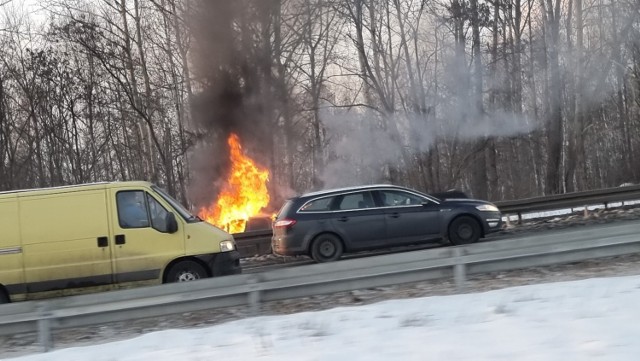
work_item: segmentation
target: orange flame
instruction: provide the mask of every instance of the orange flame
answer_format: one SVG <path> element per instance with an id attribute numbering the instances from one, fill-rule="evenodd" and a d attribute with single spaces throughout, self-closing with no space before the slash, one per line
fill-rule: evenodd
<path id="1" fill-rule="evenodd" d="M 236 134 L 232 133 L 228 139 L 230 150 L 231 169 L 229 177 L 216 202 L 207 208 L 202 208 L 199 213 L 199 217 L 231 233 L 243 232 L 248 219 L 259 214 L 262 209 L 268 205 L 270 199 L 266 184 L 269 179 L 269 171 L 256 164 L 253 160 L 244 154 L 239 138 Z"/>

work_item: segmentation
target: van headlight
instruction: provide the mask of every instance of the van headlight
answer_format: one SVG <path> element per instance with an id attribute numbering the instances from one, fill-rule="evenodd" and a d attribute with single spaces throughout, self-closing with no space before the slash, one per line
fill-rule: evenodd
<path id="1" fill-rule="evenodd" d="M 489 204 L 485 204 L 477 206 L 476 205 L 476 209 L 477 209 L 480 211 L 489 211 L 498 212 L 499 210 L 495 205 Z"/>
<path id="2" fill-rule="evenodd" d="M 220 248 L 221 252 L 233 251 L 235 248 L 234 243 L 231 241 L 228 240 L 220 242 Z"/>

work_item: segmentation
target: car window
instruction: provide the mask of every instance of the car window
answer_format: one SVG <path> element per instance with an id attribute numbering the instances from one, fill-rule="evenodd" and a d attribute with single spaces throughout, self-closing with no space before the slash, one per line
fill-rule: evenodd
<path id="1" fill-rule="evenodd" d="M 293 201 L 288 199 L 280 209 L 276 216 L 276 218 L 278 218 L 286 216 L 288 214 L 293 203 Z"/>
<path id="2" fill-rule="evenodd" d="M 116 195 L 119 223 L 122 228 L 140 228 L 149 227 L 149 220 L 144 193 L 141 191 L 119 191 Z"/>
<path id="3" fill-rule="evenodd" d="M 152 227 L 160 232 L 167 233 L 167 217 L 169 213 L 158 201 L 148 194 L 147 196 L 151 218 L 151 223 Z"/>
<path id="4" fill-rule="evenodd" d="M 428 200 L 413 194 L 407 192 L 391 190 L 381 190 L 380 193 L 381 200 L 384 206 L 405 206 L 420 205 Z"/>
<path id="5" fill-rule="evenodd" d="M 349 210 L 370 208 L 374 207 L 373 199 L 370 192 L 360 192 L 358 193 L 353 193 L 342 196 L 340 202 L 337 206 L 337 210 Z"/>
<path id="6" fill-rule="evenodd" d="M 317 199 L 309 202 L 302 206 L 300 209 L 301 212 L 311 212 L 326 211 L 330 211 L 330 207 L 334 197 L 326 197 L 324 198 Z"/>

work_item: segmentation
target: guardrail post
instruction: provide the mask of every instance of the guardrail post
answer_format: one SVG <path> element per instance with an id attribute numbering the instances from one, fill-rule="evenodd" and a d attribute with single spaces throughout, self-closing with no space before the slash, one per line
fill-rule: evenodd
<path id="1" fill-rule="evenodd" d="M 53 346 L 51 330 L 51 320 L 52 312 L 49 311 L 48 303 L 44 302 L 37 305 L 37 310 L 39 317 L 37 322 L 38 334 L 38 342 L 41 346 L 43 348 L 43 352 L 47 352 L 51 350 Z"/>
<path id="2" fill-rule="evenodd" d="M 466 276 L 466 266 L 461 260 L 462 253 L 462 249 L 458 247 L 453 247 L 453 256 L 455 260 L 454 271 L 454 279 L 456 287 L 457 292 L 463 292 L 465 288 Z"/>
<path id="3" fill-rule="evenodd" d="M 258 285 L 259 281 L 257 278 L 251 278 L 247 281 L 249 286 L 248 301 L 251 316 L 256 316 L 260 314 L 261 310 L 260 299 L 260 290 Z"/>

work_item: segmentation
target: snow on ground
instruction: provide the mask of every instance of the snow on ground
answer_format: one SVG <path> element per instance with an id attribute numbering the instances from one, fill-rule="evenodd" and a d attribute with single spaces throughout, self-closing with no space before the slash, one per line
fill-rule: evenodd
<path id="1" fill-rule="evenodd" d="M 241 320 L 205 328 L 154 332 L 129 340 L 84 347 L 63 349 L 44 354 L 35 354 L 11 360 L 30 361 L 42 360 L 53 361 L 84 360 L 98 361 L 129 360 L 173 361 L 178 360 L 325 360 L 329 361 L 388 360 L 471 360 L 476 361 L 525 360 L 639 360 L 640 350 L 640 276 L 595 279 L 517 287 L 481 293 L 388 301 L 364 306 L 342 307 L 324 311 L 300 313 L 283 316 L 266 316 Z"/>

